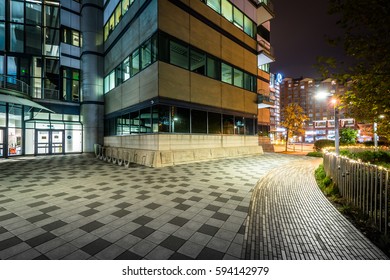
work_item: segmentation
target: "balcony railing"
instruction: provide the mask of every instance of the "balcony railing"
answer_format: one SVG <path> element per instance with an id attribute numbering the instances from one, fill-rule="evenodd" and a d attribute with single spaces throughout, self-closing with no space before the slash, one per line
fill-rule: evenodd
<path id="1" fill-rule="evenodd" d="M 273 105 L 273 102 L 270 97 L 271 96 L 261 95 L 263 94 L 258 94 L 258 104 L 265 103 L 272 103 Z"/>
<path id="2" fill-rule="evenodd" d="M 265 90 L 261 89 L 259 90 L 258 91 L 257 100 L 258 108 L 269 108 L 273 106 L 274 106 L 275 103 L 269 95 L 270 94 L 267 94 Z"/>
<path id="3" fill-rule="evenodd" d="M 14 76 L 0 75 L 0 88 L 1 88 L 18 92 L 19 93 L 21 93 L 27 96 L 29 96 L 29 85 L 26 83 L 22 81 L 15 78 Z"/>
<path id="4" fill-rule="evenodd" d="M 59 90 L 53 89 L 49 89 L 45 88 L 43 89 L 39 87 L 33 87 L 29 86 L 26 82 L 20 80 L 13 76 L 0 75 L 0 89 L 5 89 L 10 90 L 17 93 L 25 95 L 27 97 L 29 97 L 41 99 L 45 99 L 60 100 Z"/>

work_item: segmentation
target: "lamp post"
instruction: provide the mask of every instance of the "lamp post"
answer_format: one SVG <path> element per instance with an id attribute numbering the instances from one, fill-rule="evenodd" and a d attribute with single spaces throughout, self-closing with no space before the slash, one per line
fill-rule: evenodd
<path id="1" fill-rule="evenodd" d="M 373 125 L 374 135 L 374 146 L 376 152 L 378 149 L 378 142 L 377 127 L 377 121 L 375 120 Z M 382 119 L 384 118 L 384 115 L 380 115 L 379 118 Z"/>
<path id="2" fill-rule="evenodd" d="M 337 105 L 337 99 L 333 98 L 332 101 L 334 108 L 334 119 L 335 137 L 335 151 L 336 155 L 339 155 L 339 116 L 338 118 L 339 113 Z"/>
<path id="3" fill-rule="evenodd" d="M 335 138 L 335 151 L 336 155 L 339 155 L 339 110 L 337 106 L 337 99 L 333 96 L 333 99 L 332 97 L 331 101 L 333 104 L 334 116 L 334 120 Z M 318 92 L 317 92 L 315 97 L 318 99 L 323 100 L 331 96 L 332 96 L 332 95 L 325 91 L 320 91 Z"/>

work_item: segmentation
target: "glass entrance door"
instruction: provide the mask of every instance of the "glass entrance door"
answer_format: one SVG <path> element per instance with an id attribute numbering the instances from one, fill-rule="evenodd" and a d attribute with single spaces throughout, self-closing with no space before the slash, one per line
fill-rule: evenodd
<path id="1" fill-rule="evenodd" d="M 61 154 L 64 152 L 64 131 L 62 130 L 36 130 L 36 143 L 35 148 L 36 146 L 35 154 L 38 155 Z"/>
<path id="2" fill-rule="evenodd" d="M 50 130 L 36 130 L 36 149 L 35 154 L 40 155 L 48 154 L 50 153 L 49 148 Z"/>
<path id="3" fill-rule="evenodd" d="M 5 137 L 4 129 L 0 129 L 0 157 L 4 157 L 5 153 L 4 152 L 4 146 L 5 140 L 4 135 Z"/>
<path id="4" fill-rule="evenodd" d="M 60 154 L 64 152 L 64 131 L 62 130 L 51 130 L 51 153 L 54 154 Z"/>

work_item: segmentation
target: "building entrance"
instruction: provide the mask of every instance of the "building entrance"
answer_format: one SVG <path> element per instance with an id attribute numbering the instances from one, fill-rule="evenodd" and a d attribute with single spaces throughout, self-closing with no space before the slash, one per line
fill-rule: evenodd
<path id="1" fill-rule="evenodd" d="M 44 155 L 59 154 L 63 154 L 65 150 L 64 143 L 65 142 L 64 135 L 64 130 L 36 130 L 36 134 L 35 137 L 36 141 L 35 146 L 35 155 Z"/>

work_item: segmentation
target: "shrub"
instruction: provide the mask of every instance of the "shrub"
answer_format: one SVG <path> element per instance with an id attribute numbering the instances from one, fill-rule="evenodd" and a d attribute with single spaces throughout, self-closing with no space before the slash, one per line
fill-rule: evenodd
<path id="1" fill-rule="evenodd" d="M 315 141 L 314 145 L 314 149 L 318 152 L 320 151 L 325 147 L 334 147 L 335 145 L 334 141 L 333 140 L 321 139 L 323 140 L 319 140 Z"/>
<path id="2" fill-rule="evenodd" d="M 315 171 L 315 177 L 317 181 L 322 181 L 326 176 L 325 170 L 324 169 L 323 164 L 320 164 L 318 168 Z"/>
<path id="3" fill-rule="evenodd" d="M 322 163 L 315 171 L 315 177 L 318 185 L 323 192 L 326 196 L 331 196 L 338 197 L 339 193 L 339 192 L 338 188 L 334 185 L 333 181 L 328 175 L 327 177 Z"/>
<path id="4" fill-rule="evenodd" d="M 362 143 L 364 144 L 364 145 L 368 147 L 373 146 L 374 146 L 374 141 L 366 141 Z"/>
<path id="5" fill-rule="evenodd" d="M 385 167 L 385 168 L 389 168 L 390 166 L 390 152 L 382 151 L 369 151 L 355 152 L 351 152 L 347 150 L 341 150 L 339 155 L 345 156 L 351 159 L 357 160 L 359 159 L 363 162 L 367 162 Z"/>
<path id="6" fill-rule="evenodd" d="M 356 142 L 358 131 L 351 128 L 345 128 L 340 130 L 340 144 L 344 145 L 348 145 L 355 144 Z"/>
<path id="7" fill-rule="evenodd" d="M 340 155 L 343 156 L 353 159 L 355 159 L 354 154 L 348 150 L 340 150 Z"/>
<path id="8" fill-rule="evenodd" d="M 310 153 L 306 154 L 306 156 L 317 157 L 323 157 L 323 153 L 321 152 L 308 152 Z"/>
<path id="9" fill-rule="evenodd" d="M 378 141 L 378 146 L 389 146 L 390 144 L 388 143 L 390 142 L 385 140 L 382 140 Z M 374 146 L 374 141 L 367 141 L 362 143 L 365 145 L 366 146 Z"/>

